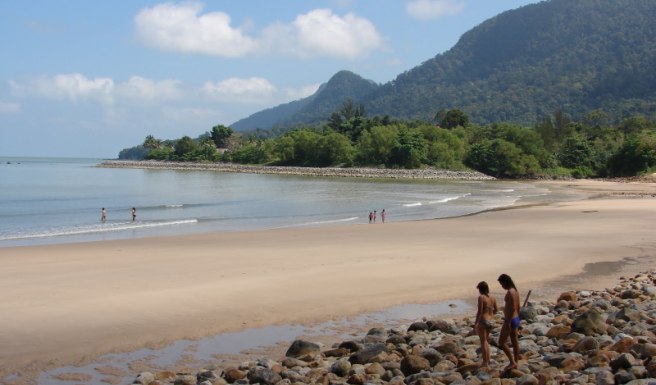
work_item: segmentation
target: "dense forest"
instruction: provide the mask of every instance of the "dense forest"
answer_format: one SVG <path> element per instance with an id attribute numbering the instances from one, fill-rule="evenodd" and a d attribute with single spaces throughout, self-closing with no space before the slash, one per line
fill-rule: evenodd
<path id="1" fill-rule="evenodd" d="M 588 113 L 582 121 L 574 121 L 560 110 L 531 127 L 524 127 L 513 123 L 473 124 L 467 114 L 457 109 L 439 111 L 432 121 L 403 121 L 382 117 L 366 117 L 364 105 L 356 105 L 351 98 L 344 101 L 342 107 L 331 114 L 328 123 L 318 126 L 298 128 L 277 136 L 263 130 L 249 135 L 233 131 L 230 127 L 219 125 L 195 139 L 187 136 L 174 140 L 160 140 L 149 134 L 141 145 L 121 151 L 119 159 L 146 159 L 209 162 L 219 161 L 252 164 L 311 166 L 414 168 L 430 167 L 450 169 L 474 169 L 499 178 L 568 178 L 631 176 L 653 171 L 656 167 L 656 123 L 641 116 L 630 117 L 615 125 L 608 125 L 608 115 L 602 110 L 595 110 Z"/>
<path id="2" fill-rule="evenodd" d="M 549 0 L 505 12 L 486 21 L 464 34 L 453 48 L 396 77 L 393 81 L 380 85 L 341 70 L 309 98 L 254 114 L 231 125 L 236 131 L 274 128 L 283 129 L 324 123 L 330 111 L 337 110 L 344 99 L 351 98 L 364 105 L 369 113 L 404 120 L 430 120 L 438 109 L 459 109 L 467 113 L 473 122 L 483 125 L 502 121 L 531 126 L 558 109 L 577 120 L 583 120 L 589 111 L 603 108 L 610 122 L 617 124 L 629 116 L 642 115 L 650 119 L 656 118 L 656 32 L 653 19 L 656 14 L 656 0 Z"/>
<path id="3" fill-rule="evenodd" d="M 656 0 L 548 0 L 503 13 L 484 22 L 463 35 L 452 49 L 425 62 L 382 86 L 345 70 L 336 74 L 311 97 L 260 112 L 229 127 L 219 125 L 197 138 L 185 137 L 174 140 L 161 140 L 148 135 L 143 144 L 120 152 L 121 159 L 148 159 L 312 166 L 413 168 L 430 167 L 453 169 L 471 168 L 500 178 L 553 177 L 599 177 L 630 176 L 656 171 L 656 32 L 652 16 L 656 15 Z"/>

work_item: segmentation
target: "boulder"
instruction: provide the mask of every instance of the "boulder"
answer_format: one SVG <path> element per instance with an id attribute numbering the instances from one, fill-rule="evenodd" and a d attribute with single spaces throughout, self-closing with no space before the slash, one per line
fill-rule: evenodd
<path id="1" fill-rule="evenodd" d="M 606 332 L 607 327 L 603 315 L 599 311 L 593 308 L 585 312 L 575 319 L 572 325 L 572 331 L 584 334 L 590 336 L 592 335 L 603 334 Z"/>
<path id="2" fill-rule="evenodd" d="M 349 362 L 352 364 L 364 364 L 374 362 L 381 362 L 386 355 L 387 349 L 385 344 L 373 344 L 368 346 L 362 350 L 353 354 L 349 358 Z"/>
<path id="3" fill-rule="evenodd" d="M 551 327 L 545 335 L 549 338 L 563 339 L 564 338 L 571 333 L 572 330 L 570 326 L 567 326 L 562 324 L 558 324 Z"/>
<path id="4" fill-rule="evenodd" d="M 586 353 L 586 352 L 599 349 L 600 345 L 598 341 L 594 337 L 586 336 L 578 341 L 573 347 L 571 351 L 578 353 Z"/>
<path id="5" fill-rule="evenodd" d="M 429 327 L 427 323 L 426 322 L 418 321 L 416 322 L 414 322 L 409 326 L 408 331 L 428 331 L 429 329 Z"/>
<path id="6" fill-rule="evenodd" d="M 260 368 L 256 367 L 249 370 L 247 376 L 250 383 L 253 384 L 258 383 L 264 385 L 274 385 L 278 382 L 282 380 L 282 377 L 271 369 L 265 368 Z"/>
<path id="7" fill-rule="evenodd" d="M 310 355 L 310 356 L 320 354 L 320 346 L 314 343 L 302 340 L 295 340 L 288 349 L 284 356 L 288 357 L 292 357 L 297 358 Z"/>
<path id="8" fill-rule="evenodd" d="M 338 376 L 343 377 L 347 376 L 351 368 L 351 363 L 346 359 L 340 359 L 333 363 L 330 368 L 330 372 L 335 374 Z"/>
<path id="9" fill-rule="evenodd" d="M 431 367 L 430 363 L 427 359 L 420 356 L 410 354 L 402 359 L 400 368 L 404 375 L 407 376 L 421 372 L 421 371 L 430 369 Z"/>
<path id="10" fill-rule="evenodd" d="M 224 374 L 223 375 L 227 382 L 229 383 L 233 383 L 240 380 L 244 379 L 246 377 L 246 373 L 238 369 L 233 367 L 229 367 L 224 370 Z"/>
<path id="11" fill-rule="evenodd" d="M 364 347 L 363 345 L 355 341 L 344 341 L 337 347 L 341 349 L 346 349 L 350 351 L 351 353 L 356 352 L 357 352 L 363 349 Z"/>
<path id="12" fill-rule="evenodd" d="M 561 293 L 556 302 L 558 302 L 563 301 L 563 300 L 568 302 L 577 301 L 577 295 L 575 291 L 569 291 Z"/>

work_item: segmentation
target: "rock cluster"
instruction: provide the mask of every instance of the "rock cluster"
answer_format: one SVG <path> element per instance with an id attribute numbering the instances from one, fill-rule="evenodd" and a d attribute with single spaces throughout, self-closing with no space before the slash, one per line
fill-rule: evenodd
<path id="1" fill-rule="evenodd" d="M 356 168 L 322 167 L 263 166 L 215 162 L 215 163 L 155 161 L 126 161 L 109 160 L 101 163 L 97 167 L 112 168 L 131 168 L 154 169 L 187 170 L 209 170 L 225 172 L 266 174 L 335 177 L 406 179 L 438 179 L 461 180 L 494 180 L 495 178 L 473 170 L 465 171 L 459 171 L 429 168 L 417 169 Z"/>
<path id="2" fill-rule="evenodd" d="M 626 384 L 633 385 L 656 384 L 656 272 L 646 272 L 631 278 L 623 278 L 616 287 L 602 291 L 574 291 L 561 294 L 556 302 L 531 303 L 521 311 L 522 325 L 520 333 L 521 358 L 516 369 L 504 370 L 507 360 L 501 349 L 496 347 L 499 325 L 491 334 L 492 365 L 488 368 L 479 368 L 479 339 L 472 329 L 473 317 L 456 320 L 422 320 L 405 327 L 371 329 L 362 340 L 345 341 L 328 348 L 308 341 L 296 340 L 289 348 L 283 361 L 264 359 L 246 362 L 237 367 L 207 370 L 192 374 L 165 372 L 154 374 L 145 372 L 138 375 L 134 384 L 218 385 L 235 384 L 287 385 L 302 384 L 342 385 L 386 384 L 393 385 L 474 385 Z"/>

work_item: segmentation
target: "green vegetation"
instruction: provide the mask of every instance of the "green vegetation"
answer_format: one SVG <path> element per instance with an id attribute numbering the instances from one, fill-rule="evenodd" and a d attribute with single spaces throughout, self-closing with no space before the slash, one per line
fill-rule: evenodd
<path id="1" fill-rule="evenodd" d="M 467 114 L 473 123 L 483 125 L 504 121 L 530 126 L 559 109 L 575 120 L 583 122 L 590 111 L 603 108 L 607 123 L 616 124 L 631 116 L 641 116 L 656 120 L 656 30 L 653 26 L 656 13 L 656 0 L 552 0 L 539 2 L 497 15 L 465 33 L 454 47 L 399 75 L 388 83 L 377 85 L 355 74 L 344 71 L 337 73 L 311 97 L 254 114 L 231 125 L 237 131 L 283 127 L 315 126 L 322 123 L 349 97 L 365 106 L 370 115 L 388 115 L 394 119 L 430 121 L 438 110 L 449 111 L 457 108 Z M 440 117 L 441 127 L 448 128 L 457 122 L 458 116 L 451 116 L 444 123 Z"/>
<path id="2" fill-rule="evenodd" d="M 533 127 L 525 127 L 511 123 L 500 123 L 480 126 L 470 123 L 468 116 L 458 109 L 441 112 L 435 115 L 441 124 L 418 121 L 397 121 L 384 117 L 366 118 L 364 107 L 354 105 L 353 100 L 347 99 L 339 110 L 333 112 L 327 123 L 321 126 L 298 128 L 277 136 L 261 131 L 256 134 L 246 135 L 232 131 L 229 127 L 218 125 L 196 139 L 185 136 L 176 140 L 160 140 L 148 135 L 142 145 L 122 151 L 118 158 L 208 162 L 220 161 L 237 163 L 325 167 L 329 166 L 348 167 L 356 166 L 398 168 L 414 168 L 431 167 L 457 170 L 469 168 L 500 178 L 537 178 L 633 176 L 656 170 L 656 123 L 639 116 L 631 117 L 614 126 L 607 125 L 604 111 L 596 110 L 586 115 L 585 122 L 575 122 L 559 110 Z"/>

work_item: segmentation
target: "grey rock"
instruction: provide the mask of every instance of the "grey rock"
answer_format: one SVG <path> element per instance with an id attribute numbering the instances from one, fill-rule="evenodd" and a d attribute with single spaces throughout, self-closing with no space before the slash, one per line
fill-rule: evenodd
<path id="1" fill-rule="evenodd" d="M 606 326 L 605 321 L 602 315 L 599 311 L 593 308 L 585 312 L 575 319 L 572 325 L 572 331 L 584 334 L 589 336 L 599 334 L 604 334 L 606 331 Z"/>
<path id="2" fill-rule="evenodd" d="M 381 355 L 387 352 L 386 344 L 373 344 L 368 346 L 362 350 L 354 354 L 349 357 L 349 361 L 353 364 L 362 364 L 381 361 Z"/>
<path id="3" fill-rule="evenodd" d="M 320 346 L 314 343 L 302 340 L 295 340 L 288 349 L 284 356 L 297 358 L 308 355 L 314 355 L 320 353 Z"/>
<path id="4" fill-rule="evenodd" d="M 248 371 L 247 377 L 250 383 L 253 384 L 258 383 L 266 385 L 274 385 L 278 382 L 282 380 L 282 378 L 279 374 L 268 368 L 253 368 Z"/>
<path id="5" fill-rule="evenodd" d="M 349 372 L 351 368 L 351 363 L 346 359 L 340 359 L 331 365 L 330 370 L 330 372 L 342 377 L 346 376 Z"/>

